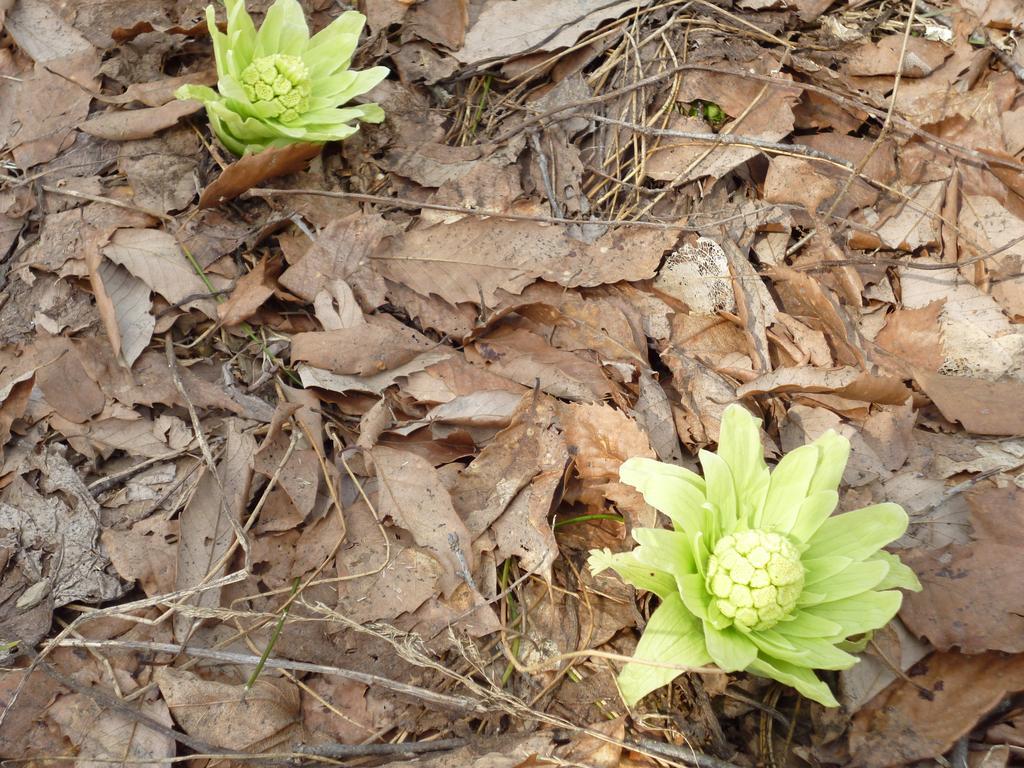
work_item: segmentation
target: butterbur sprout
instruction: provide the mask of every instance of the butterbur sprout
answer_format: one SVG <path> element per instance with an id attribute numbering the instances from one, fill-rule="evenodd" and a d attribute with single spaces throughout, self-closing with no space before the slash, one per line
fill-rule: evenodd
<path id="1" fill-rule="evenodd" d="M 360 71 L 349 69 L 366 17 L 355 11 L 347 11 L 310 39 L 306 18 L 297 0 L 275 0 L 257 32 L 242 0 L 224 0 L 227 13 L 227 34 L 219 32 L 212 4 L 205 11 L 213 44 L 218 76 L 217 90 L 198 85 L 184 85 L 175 92 L 178 99 L 194 99 L 204 103 L 213 131 L 226 148 L 238 156 L 298 142 L 320 143 L 344 139 L 358 131 L 357 122 L 381 123 L 385 112 L 376 103 L 342 106 L 376 86 L 390 71 L 384 66 Z"/>
<path id="2" fill-rule="evenodd" d="M 890 622 L 902 603 L 901 589 L 919 591 L 920 585 L 914 573 L 895 556 L 880 549 L 904 534 L 909 519 L 899 505 L 887 502 L 836 515 L 837 491 L 851 448 L 846 438 L 832 431 L 784 456 L 772 472 L 764 461 L 757 420 L 739 405 L 728 406 L 723 415 L 717 452 L 700 451 L 703 477 L 686 469 L 646 458 L 630 458 L 619 469 L 622 481 L 640 490 L 647 502 L 670 517 L 674 530 L 639 528 L 632 532 L 638 546 L 630 552 L 592 551 L 588 565 L 595 574 L 611 567 L 625 581 L 660 598 L 630 661 L 617 678 L 624 698 L 630 706 L 683 672 L 669 667 L 700 667 L 713 663 L 725 672 L 746 671 L 788 684 L 810 699 L 830 707 L 839 705 L 834 694 L 813 671 L 851 668 L 859 659 L 848 652 L 850 638 L 872 632 Z"/>

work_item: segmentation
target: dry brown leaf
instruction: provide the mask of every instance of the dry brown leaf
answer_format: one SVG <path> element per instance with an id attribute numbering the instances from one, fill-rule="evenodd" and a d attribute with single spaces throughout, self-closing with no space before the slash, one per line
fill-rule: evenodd
<path id="1" fill-rule="evenodd" d="M 184 422 L 172 415 L 165 413 L 154 419 L 139 416 L 131 419 L 117 418 L 97 418 L 82 424 L 76 424 L 57 415 L 50 415 L 50 425 L 66 437 L 69 443 L 80 453 L 93 459 L 107 458 L 115 451 L 122 451 L 131 456 L 150 458 L 162 458 L 188 447 L 193 442 L 193 435 Z"/>
<path id="2" fill-rule="evenodd" d="M 167 764 L 167 760 L 176 756 L 176 743 L 170 735 L 150 730 L 125 714 L 110 710 L 83 694 L 73 693 L 59 697 L 47 710 L 47 714 L 61 729 L 66 737 L 75 747 L 74 765 L 84 768 L 98 768 L 109 765 L 111 760 L 128 761 L 140 768 L 155 768 Z M 168 728 L 174 727 L 167 705 L 160 698 L 131 706 L 142 714 Z"/>
<path id="3" fill-rule="evenodd" d="M 423 422 L 438 425 L 442 424 L 466 427 L 480 427 L 503 428 L 509 425 L 522 400 L 521 393 L 504 390 L 483 390 L 464 395 L 460 395 L 430 410 L 423 418 Z"/>
<path id="4" fill-rule="evenodd" d="M 570 763 L 577 763 L 585 765 L 589 768 L 620 768 L 623 750 L 622 746 L 625 733 L 625 720 L 627 716 L 623 715 L 609 720 L 603 720 L 588 726 L 589 733 L 581 733 L 568 744 L 559 748 L 556 754 L 562 759 Z"/>
<path id="5" fill-rule="evenodd" d="M 271 678 L 266 674 L 260 677 L 249 692 L 242 686 L 202 679 L 192 672 L 161 665 L 154 671 L 154 677 L 171 713 L 185 732 L 209 744 L 234 751 L 258 751 L 286 741 L 298 719 L 300 699 L 299 692 L 293 683 L 280 678 Z"/>
<path id="6" fill-rule="evenodd" d="M 241 277 L 226 301 L 217 306 L 217 312 L 221 323 L 226 326 L 233 326 L 250 319 L 277 289 L 276 278 L 281 266 L 276 262 L 272 262 L 268 256 L 264 256 L 252 269 Z"/>
<path id="7" fill-rule="evenodd" d="M 362 376 L 372 376 L 404 366 L 421 354 L 438 348 L 438 344 L 389 316 L 368 317 L 368 323 L 357 327 L 328 331 L 300 333 L 292 337 L 291 358 L 334 373 Z"/>
<path id="8" fill-rule="evenodd" d="M 303 436 L 296 445 L 286 463 L 282 464 L 290 443 L 290 438 L 281 428 L 284 419 L 299 408 L 296 404 L 283 404 L 278 406 L 267 434 L 254 457 L 253 470 L 269 478 L 278 476 L 278 488 L 286 494 L 295 508 L 299 520 L 303 520 L 313 509 L 317 496 L 321 475 L 321 469 L 316 453 Z"/>
<path id="9" fill-rule="evenodd" d="M 1012 484 L 1004 488 L 981 485 L 972 488 L 966 495 L 969 506 L 973 533 L 976 539 L 1024 546 L 1024 490 Z"/>
<path id="10" fill-rule="evenodd" d="M 393 173 L 411 179 L 422 186 L 437 188 L 448 182 L 459 179 L 472 171 L 486 154 L 480 146 L 461 146 L 455 147 L 439 143 L 416 142 L 410 146 L 398 146 L 391 149 L 385 156 L 382 164 L 384 168 Z"/>
<path id="11" fill-rule="evenodd" d="M 128 141 L 148 138 L 161 131 L 176 125 L 180 119 L 197 112 L 203 108 L 202 103 L 194 100 L 175 100 L 156 107 L 148 107 L 132 110 L 118 110 L 107 112 L 78 124 L 79 130 L 96 137 L 115 141 Z"/>
<path id="12" fill-rule="evenodd" d="M 644 168 L 650 178 L 679 184 L 704 177 L 720 178 L 762 152 L 756 147 L 733 144 L 716 146 L 712 141 L 671 137 L 666 137 L 662 147 L 652 153 Z M 722 126 L 721 132 L 770 142 L 778 142 L 790 134 L 795 126 L 792 105 L 796 99 L 795 91 L 787 92 L 769 87 L 764 96 L 742 119 L 738 119 L 747 105 L 729 114 L 738 117 Z M 708 134 L 713 132 L 704 120 L 684 115 L 673 116 L 668 126 L 670 130 L 689 133 Z"/>
<path id="13" fill-rule="evenodd" d="M 336 677 L 317 676 L 306 682 L 316 697 L 303 690 L 302 701 L 302 722 L 307 731 L 346 744 L 359 744 L 382 730 L 387 730 L 395 723 L 397 709 L 391 701 L 384 701 L 373 695 L 365 684 Z M 337 716 L 338 711 L 344 712 L 344 718 Z"/>
<path id="14" fill-rule="evenodd" d="M 993 653 L 967 656 L 952 652 L 936 652 L 909 669 L 907 680 L 896 683 L 866 706 L 855 716 L 850 736 L 851 765 L 861 768 L 886 768 L 938 757 L 946 752 L 957 739 L 971 731 L 979 719 L 999 703 L 1006 694 L 1024 690 L 1024 655 L 1009 656 Z"/>
<path id="15" fill-rule="evenodd" d="M 157 514 L 136 523 L 130 528 L 121 530 L 109 528 L 102 532 L 101 541 L 119 575 L 127 581 L 137 581 L 145 594 L 151 597 L 172 592 L 175 586 L 176 556 L 178 533 L 178 521 L 165 519 Z"/>
<path id="16" fill-rule="evenodd" d="M 994 198 L 981 195 L 966 195 L 963 201 L 958 223 L 963 232 L 971 237 L 983 253 L 996 252 L 993 257 L 985 261 L 985 282 L 991 284 L 991 294 L 1011 317 L 1024 317 L 1024 278 L 1021 274 L 1024 263 L 1024 221 L 1009 211 Z"/>
<path id="17" fill-rule="evenodd" d="M 949 376 L 917 369 L 914 373 L 914 379 L 923 392 L 929 397 L 947 420 L 960 423 L 970 432 L 982 435 L 1024 435 L 1024 410 L 1019 406 L 1024 400 L 1024 382 L 1011 380 L 996 382 L 957 376 Z"/>
<path id="18" fill-rule="evenodd" d="M 849 239 L 849 247 L 861 250 L 885 249 L 912 252 L 922 247 L 935 245 L 940 241 L 939 216 L 944 198 L 947 183 L 944 179 L 910 186 L 902 190 L 907 197 L 891 207 L 880 212 L 870 209 L 863 210 L 861 217 L 865 226 L 852 232 Z"/>
<path id="19" fill-rule="evenodd" d="M 518 397 L 519 407 L 511 425 L 497 435 L 455 479 L 450 490 L 453 506 L 464 521 L 471 537 L 476 540 L 497 522 L 501 522 L 498 538 L 499 560 L 515 554 L 527 560 L 523 567 L 540 573 L 549 581 L 557 547 L 548 520 L 548 514 L 554 502 L 552 495 L 568 461 L 567 447 L 558 427 L 552 400 L 546 397 Z"/>
<path id="20" fill-rule="evenodd" d="M 838 130 L 797 136 L 793 136 L 794 143 L 812 148 L 846 160 L 859 167 L 861 163 L 865 163 L 861 173 L 871 179 L 883 183 L 890 183 L 897 177 L 896 150 L 894 142 L 890 139 L 883 140 L 880 144 L 873 140 L 851 136 Z M 824 164 L 818 163 L 819 169 Z"/>
<path id="21" fill-rule="evenodd" d="M 652 372 L 644 371 L 639 374 L 638 382 L 640 394 L 635 404 L 632 414 L 640 428 L 646 433 L 659 460 L 680 465 L 682 459 L 681 447 L 673 419 L 671 405 L 665 389 L 653 376 Z"/>
<path id="22" fill-rule="evenodd" d="M 197 193 L 197 178 L 200 162 L 202 145 L 197 134 L 190 127 L 178 126 L 154 138 L 125 142 L 118 147 L 117 168 L 125 175 L 131 188 L 133 204 L 149 210 L 164 213 L 182 210 L 189 206 Z M 193 243 L 190 247 L 201 263 L 207 263 L 204 253 Z M 217 247 L 225 252 L 232 250 L 229 239 L 218 240 Z M 207 237 L 217 235 L 212 226 L 199 229 Z M 193 220 L 188 228 L 196 226 L 200 222 Z"/>
<path id="23" fill-rule="evenodd" d="M 604 362 L 614 361 L 627 364 L 635 368 L 648 368 L 647 341 L 643 331 L 641 318 L 637 310 L 620 296 L 610 291 L 607 296 L 596 292 L 586 295 L 573 291 L 566 291 L 548 283 L 535 283 L 524 290 L 520 298 L 525 302 L 521 306 L 515 298 L 509 309 L 533 322 L 545 326 L 543 330 L 532 329 L 550 340 L 552 346 L 569 351 L 594 350 Z"/>
<path id="24" fill-rule="evenodd" d="M 114 313 L 113 323 L 117 326 L 118 342 L 114 344 L 111 332 L 111 320 L 105 311 L 105 303 L 96 302 L 115 352 L 120 352 L 126 366 L 130 368 L 150 343 L 155 327 L 155 319 L 151 313 L 152 305 L 149 286 L 126 269 L 108 260 L 102 260 L 96 271 L 97 277 L 112 305 Z M 94 280 L 93 285 L 95 291 L 96 284 Z"/>
<path id="25" fill-rule="evenodd" d="M 795 368 L 779 368 L 739 387 L 736 392 L 738 397 L 771 393 L 829 393 L 848 399 L 880 404 L 901 405 L 911 397 L 911 391 L 897 378 L 870 374 L 851 367 L 828 369 L 817 369 L 804 366 Z"/>
<path id="26" fill-rule="evenodd" d="M 55 9 L 47 4 L 16 3 L 9 9 L 6 20 L 5 32 L 9 33 L 20 49 L 34 61 L 80 86 L 88 86 L 99 67 L 101 53 L 71 24 Z"/>
<path id="27" fill-rule="evenodd" d="M 584 402 L 601 401 L 613 391 L 611 383 L 599 364 L 580 355 L 553 348 L 540 336 L 529 331 L 503 327 L 474 342 L 465 352 L 468 361 L 526 386 L 537 384 L 542 391 L 556 397 Z"/>
<path id="28" fill-rule="evenodd" d="M 46 636 L 52 626 L 54 606 L 47 579 L 39 579 L 38 569 L 34 561 L 38 559 L 38 555 L 30 550 L 26 553 L 19 541 L 8 539 L 0 548 L 0 636 L 34 648 Z M 5 647 L 0 653 L 0 661 L 7 663 L 13 659 L 18 647 Z M 8 738 L 9 726 L 0 731 L 0 747 L 4 746 Z M 5 510 L 0 506 L 0 520 L 6 520 Z"/>
<path id="29" fill-rule="evenodd" d="M 300 259 L 282 274 L 279 281 L 284 288 L 300 298 L 311 301 L 334 280 L 343 280 L 349 285 L 364 311 L 370 312 L 385 302 L 385 286 L 383 280 L 369 267 L 369 258 L 387 232 L 388 224 L 378 215 L 355 214 L 351 216 L 334 220 L 321 230 L 313 244 Z"/>
<path id="30" fill-rule="evenodd" d="M 11 439 L 11 428 L 14 422 L 23 416 L 29 404 L 29 400 L 35 385 L 34 375 L 30 371 L 19 374 L 18 380 L 7 383 L 2 389 L 3 398 L 0 404 L 0 464 L 2 464 L 4 453 L 3 449 Z"/>
<path id="31" fill-rule="evenodd" d="M 410 613 L 438 594 L 445 566 L 425 550 L 408 546 L 397 539 L 393 531 L 382 534 L 380 526 L 367 505 L 361 501 L 346 509 L 347 544 L 339 552 L 335 561 L 339 576 L 350 578 L 363 573 L 360 578 L 340 583 L 338 593 L 338 609 L 355 622 L 392 621 L 404 613 Z"/>
<path id="32" fill-rule="evenodd" d="M 820 329 L 826 333 L 832 342 L 838 363 L 845 365 L 859 365 L 866 368 L 866 360 L 858 334 L 845 307 L 841 306 L 834 294 L 809 275 L 782 265 L 775 265 L 769 271 L 772 281 L 782 300 L 782 307 L 787 314 L 800 318 L 816 318 L 820 323 Z"/>
<path id="33" fill-rule="evenodd" d="M 655 513 L 644 501 L 639 492 L 619 481 L 619 468 L 626 459 L 636 456 L 655 458 L 648 439 L 634 420 L 622 412 L 602 403 L 588 404 L 566 404 L 559 408 L 566 439 L 574 458 L 574 466 L 582 484 L 580 500 L 591 506 L 604 507 L 605 498 L 613 501 L 633 527 L 653 527 L 656 521 Z"/>
<path id="34" fill-rule="evenodd" d="M 216 70 L 212 68 L 203 71 L 193 72 L 184 75 L 140 83 L 134 83 L 128 86 L 125 91 L 117 96 L 104 97 L 102 101 L 113 104 L 127 104 L 133 102 L 138 102 L 148 107 L 159 107 L 176 99 L 175 92 L 181 85 L 189 84 L 215 86 L 218 78 Z"/>
<path id="35" fill-rule="evenodd" d="M 508 58 L 535 50 L 549 51 L 570 46 L 584 33 L 595 28 L 604 21 L 649 4 L 649 0 L 643 0 L 638 4 L 634 2 L 607 3 L 600 0 L 566 0 L 554 6 L 544 0 L 498 0 L 489 4 L 466 34 L 464 46 L 453 54 L 465 65 L 488 60 Z"/>
<path id="36" fill-rule="evenodd" d="M 463 356 L 452 356 L 441 362 L 432 365 L 423 371 L 411 374 L 402 389 L 403 393 L 421 403 L 428 404 L 448 402 L 461 395 L 468 395 L 481 391 L 505 391 L 522 396 L 528 388 L 467 362 Z"/>
<path id="37" fill-rule="evenodd" d="M 373 256 L 375 269 L 388 280 L 405 285 L 424 297 L 434 293 L 453 305 L 468 302 L 497 306 L 499 289 L 516 294 L 539 278 L 567 287 L 594 286 L 622 281 L 635 281 L 652 277 L 664 253 L 677 239 L 676 232 L 633 228 L 609 231 L 591 244 L 572 239 L 563 225 L 548 225 L 532 222 L 465 217 L 452 223 L 415 229 L 388 239 Z"/>
<path id="38" fill-rule="evenodd" d="M 59 451 L 49 448 L 34 452 L 28 459 L 28 468 L 42 473 L 41 487 L 35 490 L 23 477 L 17 477 L 3 490 L 3 500 L 0 504 L 0 528 L 15 532 L 20 545 L 17 560 L 24 564 L 26 572 L 34 573 L 33 586 L 37 588 L 39 599 L 57 608 L 74 601 L 94 603 L 114 600 L 124 593 L 124 586 L 111 571 L 108 556 L 99 548 L 100 510 L 80 477 Z"/>
<path id="39" fill-rule="evenodd" d="M 831 208 L 837 194 L 845 189 L 845 194 L 834 209 L 836 215 L 846 217 L 854 210 L 872 205 L 879 195 L 871 185 L 859 178 L 855 178 L 847 188 L 848 172 L 819 162 L 813 162 L 804 158 L 781 155 L 770 158 L 768 172 L 764 184 L 764 199 L 771 203 L 800 205 L 810 214 L 821 213 Z"/>
<path id="40" fill-rule="evenodd" d="M 358 327 L 366 324 L 365 318 L 352 290 L 344 280 L 336 279 L 329 281 L 326 287 L 317 293 L 313 301 L 316 316 L 324 330 L 329 331 Z"/>
<path id="41" fill-rule="evenodd" d="M 0 730 L 0 754 L 14 754 L 27 755 L 34 751 L 39 754 L 58 755 L 63 754 L 66 747 L 63 736 L 52 723 L 39 715 L 54 701 L 60 690 L 59 685 L 53 678 L 39 670 L 30 673 L 6 664 L 6 669 L 0 672 L 0 706 L 6 709 L 4 728 Z M 18 706 L 10 706 L 15 690 L 19 691 Z"/>
<path id="42" fill-rule="evenodd" d="M 206 298 L 209 289 L 186 258 L 177 240 L 171 235 L 161 230 L 127 228 L 117 230 L 102 251 L 105 257 L 122 266 L 171 303 L 181 303 L 184 308 L 197 308 L 209 317 L 216 317 L 216 306 L 212 299 Z"/>
<path id="43" fill-rule="evenodd" d="M 253 457 L 256 449 L 255 440 L 250 434 L 241 432 L 238 423 L 230 421 L 223 457 L 217 465 L 217 478 L 208 469 L 204 470 L 192 499 L 180 515 L 180 533 L 175 587 L 180 590 L 194 588 L 226 573 L 227 564 L 214 567 L 237 539 L 231 519 L 240 524 L 242 515 L 248 502 L 252 475 Z M 204 590 L 189 600 L 193 605 L 216 608 L 220 604 L 221 588 Z M 174 635 L 180 642 L 184 642 L 189 635 L 194 620 L 182 612 L 174 615 Z"/>
<path id="44" fill-rule="evenodd" d="M 556 745 L 551 730 L 528 734 L 510 734 L 493 737 L 483 737 L 476 739 L 474 743 L 449 751 L 420 757 L 412 764 L 417 768 L 511 768 L 538 768 L 554 763 L 553 755 Z M 398 768 L 409 765 L 408 759 L 403 759 L 385 764 L 385 768 Z"/>
<path id="45" fill-rule="evenodd" d="M 417 544 L 431 553 L 436 560 L 444 566 L 440 582 L 445 596 L 450 595 L 461 582 L 472 582 L 475 558 L 471 545 L 472 539 L 464 523 L 455 511 L 448 491 L 441 482 L 437 472 L 427 461 L 414 454 L 377 445 L 371 452 L 380 484 L 379 499 L 380 514 L 391 518 L 395 524 L 409 532 Z"/>
<path id="46" fill-rule="evenodd" d="M 913 36 L 905 39 L 906 48 L 903 52 L 904 40 L 903 35 L 889 35 L 876 42 L 867 40 L 857 46 L 847 60 L 845 67 L 847 74 L 858 76 L 893 75 L 899 70 L 904 78 L 923 78 L 930 74 L 944 62 L 952 53 L 951 48 L 943 43 Z"/>
<path id="47" fill-rule="evenodd" d="M 361 392 L 379 395 L 396 382 L 450 357 L 452 353 L 447 347 L 422 353 L 401 366 L 381 373 L 363 377 L 339 374 L 303 364 L 295 366 L 304 387 L 316 387 L 338 393 Z"/>
<path id="48" fill-rule="evenodd" d="M 899 309 L 887 316 L 885 325 L 875 338 L 877 344 L 912 367 L 931 372 L 938 372 L 944 362 L 940 329 L 940 318 L 945 302 L 944 298 L 930 303 L 920 309 Z"/>
<path id="49" fill-rule="evenodd" d="M 79 357 L 74 353 L 70 340 L 64 337 L 44 337 L 38 339 L 35 346 L 38 359 L 49 363 L 39 368 L 36 373 L 36 382 L 45 400 L 58 414 L 75 423 L 82 423 L 101 412 L 106 404 L 104 393 L 86 374 Z M 76 382 L 76 386 L 69 386 L 69 382 Z"/>
<path id="50" fill-rule="evenodd" d="M 85 82 L 85 88 L 64 76 L 55 73 L 42 64 L 37 63 L 32 76 L 22 82 L 11 110 L 17 118 L 17 127 L 7 139 L 7 145 L 18 165 L 24 169 L 49 161 L 74 142 L 74 127 L 87 117 L 91 95 L 87 88 L 92 84 Z"/>
<path id="51" fill-rule="evenodd" d="M 164 353 L 153 351 L 143 353 L 130 371 L 119 364 L 113 357 L 110 347 L 100 338 L 83 338 L 73 340 L 76 353 L 89 378 L 98 384 L 106 396 L 128 407 L 139 405 L 152 406 L 156 404 L 184 406 L 184 401 L 167 372 L 167 361 Z M 179 371 L 185 389 L 192 403 L 199 409 L 215 408 L 239 414 L 243 410 L 220 385 L 213 383 L 201 374 L 204 366 L 193 366 Z"/>
<path id="52" fill-rule="evenodd" d="M 972 654 L 989 650 L 1016 653 L 1024 652 L 1024 590 L 1017 588 L 1024 583 L 1024 562 L 1018 544 L 980 541 L 964 546 L 947 547 L 940 550 L 913 550 L 903 553 L 903 559 L 918 575 L 924 588 L 920 593 L 906 593 L 900 615 L 910 629 L 940 650 L 959 649 L 962 653 Z"/>
<path id="53" fill-rule="evenodd" d="M 219 206 L 237 197 L 250 189 L 267 180 L 301 171 L 311 159 L 322 152 L 323 144 L 294 143 L 283 147 L 272 147 L 257 153 L 245 156 L 223 170 L 219 177 L 203 190 L 198 204 L 201 209 Z"/>
<path id="54" fill-rule="evenodd" d="M 1012 324 L 997 302 L 974 285 L 965 281 L 957 270 L 922 270 L 900 269 L 900 283 L 904 308 L 920 308 L 936 300 L 946 300 L 939 321 L 943 358 L 942 373 L 996 381 L 1005 378 L 1019 378 L 1024 366 L 1024 331 L 1020 325 Z"/>

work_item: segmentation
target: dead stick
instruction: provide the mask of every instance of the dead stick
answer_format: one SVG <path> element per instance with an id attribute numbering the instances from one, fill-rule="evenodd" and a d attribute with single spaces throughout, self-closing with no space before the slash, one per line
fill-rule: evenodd
<path id="1" fill-rule="evenodd" d="M 264 667 L 318 673 L 353 680 L 369 686 L 384 688 L 398 694 L 425 701 L 450 709 L 484 713 L 488 710 L 484 705 L 469 698 L 442 694 L 412 685 L 375 675 L 342 668 L 283 659 L 267 659 Z M 71 647 L 137 650 L 159 653 L 180 654 L 237 664 L 256 665 L 259 661 L 259 656 L 170 643 L 134 641 L 92 641 L 67 638 L 58 644 Z"/>

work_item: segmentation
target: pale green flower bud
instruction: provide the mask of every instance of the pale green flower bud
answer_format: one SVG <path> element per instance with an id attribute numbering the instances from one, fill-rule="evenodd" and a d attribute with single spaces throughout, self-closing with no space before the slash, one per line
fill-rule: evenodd
<path id="1" fill-rule="evenodd" d="M 628 552 L 592 551 L 589 565 L 594 574 L 610 567 L 635 587 L 655 593 L 659 601 L 638 643 L 633 660 L 623 668 L 617 680 L 624 699 L 630 705 L 677 676 L 679 667 L 700 667 L 712 662 L 727 672 L 743 670 L 781 681 L 823 705 L 838 706 L 834 693 L 813 671 L 849 669 L 858 659 L 846 651 L 850 639 L 883 627 L 897 612 L 903 599 L 898 589 L 921 590 L 917 576 L 895 555 L 880 549 L 904 534 L 909 518 L 897 504 L 882 503 L 835 515 L 839 485 L 850 449 L 848 439 L 832 431 L 784 455 L 772 472 L 765 462 L 757 420 L 741 406 L 733 404 L 723 412 L 717 452 L 700 451 L 703 477 L 685 468 L 636 456 L 620 467 L 620 480 L 640 490 L 647 502 L 671 519 L 673 530 L 638 528 L 631 533 L 639 546 Z"/>
<path id="2" fill-rule="evenodd" d="M 227 19 L 227 33 L 220 31 L 214 6 L 207 7 L 207 21 L 218 73 L 217 90 L 201 85 L 182 85 L 175 93 L 178 98 L 202 101 L 214 132 L 224 146 L 238 156 L 295 143 L 320 143 L 343 140 L 357 131 L 359 122 L 381 123 L 385 112 L 376 103 L 352 103 L 356 98 L 372 89 L 389 74 L 385 66 L 353 71 L 350 67 L 366 17 L 356 11 L 346 11 L 312 38 L 299 0 L 277 0 L 267 9 L 263 24 L 257 29 L 245 8 L 245 0 L 223 0 Z"/>
<path id="3" fill-rule="evenodd" d="M 281 54 L 275 54 L 256 59 L 241 72 L 241 83 L 247 97 L 253 104 L 271 108 L 268 116 L 275 117 L 284 123 L 293 122 L 308 110 L 311 88 L 308 70 L 300 58 Z"/>
<path id="4" fill-rule="evenodd" d="M 760 530 L 745 530 L 726 536 L 719 540 L 708 562 L 707 587 L 721 613 L 731 619 L 739 627 L 748 630 L 766 630 L 792 614 L 803 587 L 805 576 L 798 549 L 784 535 Z"/>

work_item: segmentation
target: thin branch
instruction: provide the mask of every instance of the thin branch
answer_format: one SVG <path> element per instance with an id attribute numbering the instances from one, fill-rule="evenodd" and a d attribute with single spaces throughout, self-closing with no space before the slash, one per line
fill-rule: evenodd
<path id="1" fill-rule="evenodd" d="M 373 687 L 384 688 L 397 694 L 424 701 L 446 709 L 483 713 L 489 710 L 482 704 L 466 697 L 446 695 L 416 686 L 399 682 L 381 676 L 330 666 L 280 659 L 266 659 L 264 666 L 270 668 L 317 673 L 348 679 Z M 197 657 L 234 664 L 255 665 L 261 660 L 259 656 L 170 643 L 135 641 L 99 641 L 79 640 L 71 638 L 59 641 L 59 645 L 71 647 L 135 650 Z"/>

